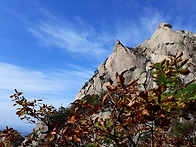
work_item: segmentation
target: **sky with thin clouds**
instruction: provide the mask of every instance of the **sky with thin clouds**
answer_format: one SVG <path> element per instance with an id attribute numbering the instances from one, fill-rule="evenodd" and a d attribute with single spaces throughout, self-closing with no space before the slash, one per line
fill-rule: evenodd
<path id="1" fill-rule="evenodd" d="M 113 47 L 117 39 L 121 41 L 124 46 L 134 47 L 151 37 L 157 26 L 162 22 L 166 22 L 172 25 L 174 30 L 187 30 L 192 32 L 196 32 L 196 8 L 196 0 L 115 0 L 60 0 L 56 1 L 52 0 L 1 0 L 0 3 L 0 129 L 2 129 L 7 125 L 16 129 L 22 132 L 29 132 L 36 125 L 30 125 L 26 122 L 21 120 L 15 115 L 16 109 L 9 97 L 13 93 L 15 88 L 19 91 L 24 92 L 24 96 L 30 100 L 42 98 L 45 103 L 54 105 L 57 108 L 61 106 L 67 107 L 74 99 L 76 95 L 81 88 L 90 78 L 98 67 L 113 51 Z"/>

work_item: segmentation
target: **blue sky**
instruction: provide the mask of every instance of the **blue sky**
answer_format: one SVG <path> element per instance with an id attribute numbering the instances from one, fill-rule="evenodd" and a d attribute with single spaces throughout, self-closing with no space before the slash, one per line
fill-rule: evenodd
<path id="1" fill-rule="evenodd" d="M 86 81 L 91 77 L 98 66 L 101 63 L 113 52 L 113 47 L 117 38 L 126 46 L 133 47 L 150 38 L 158 25 L 162 22 L 166 22 L 172 24 L 174 30 L 181 29 L 196 32 L 196 0 L 100 0 L 41 0 L 0 0 L 0 129 L 2 129 L 7 125 L 15 128 L 21 131 L 30 131 L 34 126 L 23 121 L 21 122 L 15 114 L 15 110 L 9 96 L 14 93 L 15 88 L 23 92 L 25 97 L 31 100 L 41 98 L 45 103 L 53 105 L 58 108 L 60 105 L 67 106 L 73 101 L 77 93 Z"/>

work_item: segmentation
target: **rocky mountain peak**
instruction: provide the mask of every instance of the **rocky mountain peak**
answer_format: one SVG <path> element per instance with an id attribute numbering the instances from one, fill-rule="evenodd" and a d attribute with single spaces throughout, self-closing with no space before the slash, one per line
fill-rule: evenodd
<path id="1" fill-rule="evenodd" d="M 189 69 L 192 73 L 184 80 L 187 81 L 194 79 L 196 79 L 196 34 L 188 31 L 180 30 L 176 31 L 172 29 L 172 25 L 165 23 L 160 23 L 156 30 L 151 37 L 151 38 L 145 41 L 134 48 L 129 47 L 125 47 L 118 39 L 114 47 L 113 52 L 108 58 L 108 59 L 99 66 L 96 74 L 92 76 L 92 77 L 82 88 L 77 95 L 75 99 L 79 99 L 85 96 L 85 95 L 100 94 L 101 92 L 106 90 L 104 83 L 109 82 L 114 85 L 116 84 L 115 75 L 116 72 L 124 76 L 125 78 L 125 83 L 128 83 L 131 79 L 135 79 L 139 78 L 139 82 L 147 84 L 147 88 L 151 88 L 154 86 L 150 79 L 151 77 L 151 70 L 149 67 L 149 65 L 160 61 L 171 56 L 175 56 L 182 52 L 183 52 L 183 58 L 189 58 Z"/>
<path id="2" fill-rule="evenodd" d="M 117 48 L 118 49 L 124 48 L 123 44 L 117 39 L 115 45 L 113 49 L 113 52 L 117 52 Z"/>
<path id="3" fill-rule="evenodd" d="M 148 42 L 148 46 L 151 48 L 156 48 L 157 46 L 165 43 L 166 44 L 174 43 L 178 42 L 183 39 L 183 36 L 178 34 L 177 32 L 171 29 L 173 27 L 169 24 L 165 23 L 161 23 L 157 28 Z"/>

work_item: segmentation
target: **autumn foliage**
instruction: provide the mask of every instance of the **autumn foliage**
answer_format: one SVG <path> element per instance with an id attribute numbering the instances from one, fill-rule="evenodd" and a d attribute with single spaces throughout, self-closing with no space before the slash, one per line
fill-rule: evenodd
<path id="1" fill-rule="evenodd" d="M 182 82 L 182 79 L 190 73 L 186 65 L 188 59 L 182 59 L 182 53 L 175 57 L 170 57 L 158 63 L 151 65 L 153 82 L 157 85 L 151 89 L 147 89 L 145 84 L 138 84 L 139 79 L 131 80 L 128 84 L 124 84 L 125 78 L 117 73 L 116 76 L 117 85 L 115 87 L 109 83 L 104 84 L 109 91 L 102 97 L 96 97 L 100 100 L 96 105 L 91 103 L 86 99 L 77 100 L 72 103 L 70 107 L 66 109 L 66 118 L 62 121 L 51 121 L 52 116 L 58 113 L 54 107 L 39 102 L 42 100 L 36 100 L 29 102 L 22 96 L 22 93 L 17 91 L 11 98 L 15 103 L 14 106 L 19 105 L 20 107 L 16 113 L 21 119 L 25 119 L 33 124 L 35 119 L 41 121 L 49 127 L 44 143 L 40 143 L 40 146 L 93 146 L 97 147 L 102 146 L 107 146 L 122 147 L 131 146 L 135 147 L 144 146 L 158 147 L 163 146 L 193 146 L 196 142 L 195 131 L 196 117 L 196 84 L 194 80 L 187 83 Z M 10 135 L 5 131 L 1 131 L 6 139 L 1 144 L 5 146 L 5 141 L 7 140 L 13 142 Z M 25 146 L 38 139 L 31 136 L 26 136 L 26 144 L 22 144 Z M 178 128 L 183 126 L 184 122 L 188 122 L 188 126 L 183 132 L 179 133 Z M 89 95 L 89 99 L 94 97 Z M 106 114 L 108 114 L 104 117 L 101 117 Z"/>

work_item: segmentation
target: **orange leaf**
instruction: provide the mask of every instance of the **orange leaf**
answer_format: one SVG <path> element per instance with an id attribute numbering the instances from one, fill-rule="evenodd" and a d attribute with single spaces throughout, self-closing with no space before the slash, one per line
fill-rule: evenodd
<path id="1" fill-rule="evenodd" d="M 78 142 L 81 142 L 81 139 L 80 138 L 76 138 L 74 139 Z"/>
<path id="2" fill-rule="evenodd" d="M 88 134 L 90 132 L 84 131 L 83 134 Z"/>
<path id="3" fill-rule="evenodd" d="M 149 116 L 150 115 L 147 109 L 145 109 L 141 112 L 143 116 L 144 115 L 148 115 Z"/>
<path id="4" fill-rule="evenodd" d="M 135 80 L 130 80 L 130 81 L 127 86 L 128 87 L 129 87 L 135 84 L 139 79 Z"/>
<path id="5" fill-rule="evenodd" d="M 69 123 L 73 123 L 72 124 L 76 122 L 75 116 L 73 116 L 69 119 L 68 120 L 67 122 Z"/>
<path id="6" fill-rule="evenodd" d="M 102 104 L 104 104 L 106 100 L 108 95 L 112 93 L 110 92 L 108 93 L 104 96 L 102 100 Z"/>
<path id="7" fill-rule="evenodd" d="M 20 116 L 21 116 L 21 111 L 17 111 L 16 114 Z"/>
<path id="8" fill-rule="evenodd" d="M 50 133 L 52 134 L 50 135 L 54 135 L 58 134 L 54 131 Z"/>
<path id="9" fill-rule="evenodd" d="M 78 113 L 79 109 L 78 107 L 76 108 L 75 109 L 75 113 Z"/>
<path id="10" fill-rule="evenodd" d="M 108 82 L 104 84 L 106 85 L 105 86 L 108 90 L 109 91 L 113 91 L 117 90 L 117 88 L 113 86 Z"/>
<path id="11" fill-rule="evenodd" d="M 130 108 L 134 103 L 135 105 L 135 100 L 130 100 L 129 104 L 128 105 Z"/>

